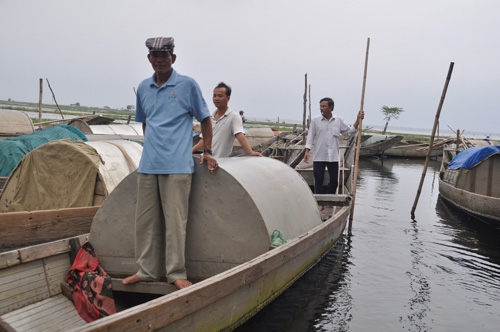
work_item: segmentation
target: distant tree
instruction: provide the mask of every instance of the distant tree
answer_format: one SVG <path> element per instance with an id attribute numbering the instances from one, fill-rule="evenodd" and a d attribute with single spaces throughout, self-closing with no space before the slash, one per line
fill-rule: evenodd
<path id="1" fill-rule="evenodd" d="M 389 121 L 392 119 L 398 119 L 400 114 L 404 111 L 403 108 L 397 107 L 389 107 L 385 105 L 381 108 L 382 113 L 385 115 L 384 120 L 386 120 L 386 123 L 382 134 L 385 134 L 388 126 Z"/>
<path id="2" fill-rule="evenodd" d="M 134 112 L 135 110 L 135 106 L 133 105 L 127 105 L 126 108 L 128 111 Z"/>
<path id="3" fill-rule="evenodd" d="M 79 107 L 82 105 L 78 102 L 77 102 L 74 104 L 78 107 Z"/>

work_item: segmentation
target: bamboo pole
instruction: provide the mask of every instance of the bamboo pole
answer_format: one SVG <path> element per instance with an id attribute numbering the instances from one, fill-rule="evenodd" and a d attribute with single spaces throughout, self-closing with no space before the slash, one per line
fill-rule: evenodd
<path id="1" fill-rule="evenodd" d="M 307 105 L 307 72 L 305 75 L 305 89 L 303 97 L 303 126 L 302 131 L 304 140 L 305 140 L 306 124 Z"/>
<path id="2" fill-rule="evenodd" d="M 348 232 L 351 233 L 354 212 L 357 182 L 358 172 L 359 157 L 361 145 L 362 127 L 362 118 L 360 118 L 358 124 L 358 125 L 355 160 L 354 169 L 354 179 L 352 191 L 352 198 L 351 209 L 349 219 Z M 367 41 L 365 60 L 363 81 L 360 107 L 360 111 L 363 111 L 364 105 L 364 101 L 366 82 L 367 72 L 368 58 L 369 52 L 370 38 L 368 38 Z"/>
<path id="3" fill-rule="evenodd" d="M 54 101 L 55 102 L 58 109 L 61 115 L 62 119 L 64 119 L 63 113 L 62 112 L 56 100 L 55 95 L 52 89 L 51 88 L 50 84 L 48 79 L 46 78 L 48 85 L 49 88 L 52 94 Z"/>
<path id="4" fill-rule="evenodd" d="M 440 114 L 444 101 L 451 76 L 453 69 L 455 63 L 451 62 L 449 68 L 449 69 L 443 90 L 438 108 L 436 113 L 432 132 L 429 144 L 429 150 L 427 154 L 420 182 L 415 199 L 411 212 L 411 218 L 415 220 L 415 214 L 414 214 L 418 201 L 421 191 L 429 161 L 432 147 L 437 126 L 438 126 Z"/>
<path id="5" fill-rule="evenodd" d="M 307 124 L 307 129 L 311 128 L 310 127 L 311 119 L 312 119 L 311 110 L 311 86 L 309 83 L 309 114 Z"/>
<path id="6" fill-rule="evenodd" d="M 38 120 L 39 124 L 42 120 L 42 106 L 43 88 L 43 80 L 41 77 L 39 80 L 39 122 Z M 39 128 L 41 128 L 40 126 Z"/>

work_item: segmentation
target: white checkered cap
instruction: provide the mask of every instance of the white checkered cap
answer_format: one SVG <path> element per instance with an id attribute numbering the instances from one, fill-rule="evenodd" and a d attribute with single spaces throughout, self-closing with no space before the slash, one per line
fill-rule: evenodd
<path id="1" fill-rule="evenodd" d="M 150 52 L 153 51 L 166 51 L 173 52 L 174 48 L 174 38 L 172 37 L 156 37 L 154 38 L 150 38 L 146 40 L 146 45 Z"/>

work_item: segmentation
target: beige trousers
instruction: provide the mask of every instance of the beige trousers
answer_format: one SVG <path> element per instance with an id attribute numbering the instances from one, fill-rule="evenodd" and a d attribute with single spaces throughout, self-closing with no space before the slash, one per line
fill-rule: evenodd
<path id="1" fill-rule="evenodd" d="M 135 253 L 137 261 L 140 268 L 136 275 L 143 281 L 155 281 L 164 275 L 161 270 L 166 271 L 167 282 L 172 283 L 178 279 L 188 279 L 185 267 L 185 246 L 189 196 L 191 188 L 192 174 L 180 174 L 158 175 L 138 173 L 137 188 L 137 193 Z"/>

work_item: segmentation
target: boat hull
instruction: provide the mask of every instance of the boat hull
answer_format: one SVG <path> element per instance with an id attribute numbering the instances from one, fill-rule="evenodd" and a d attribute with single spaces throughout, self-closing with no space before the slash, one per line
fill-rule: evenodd
<path id="1" fill-rule="evenodd" d="M 472 193 L 462 189 L 459 189 L 439 179 L 439 191 L 442 197 L 453 205 L 460 209 L 472 214 L 481 219 L 486 218 L 493 222 L 498 226 L 500 226 L 500 198 L 493 197 Z"/>
<path id="2" fill-rule="evenodd" d="M 100 206 L 83 207 L 60 209 L 32 211 L 10 212 L 0 213 L 0 251 L 20 247 L 24 247 L 28 245 L 56 240 L 79 235 L 89 233 L 92 221 Z"/>
<path id="3" fill-rule="evenodd" d="M 317 262 L 337 241 L 344 231 L 350 208 L 347 206 L 342 208 L 331 218 L 307 233 L 246 263 L 214 276 L 185 289 L 164 296 L 81 327 L 77 331 L 91 331 L 104 330 L 108 331 L 143 330 L 173 331 L 200 330 L 214 331 L 234 329 L 246 321 L 284 291 Z"/>

